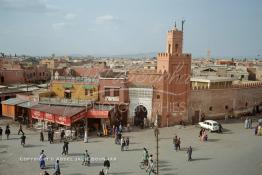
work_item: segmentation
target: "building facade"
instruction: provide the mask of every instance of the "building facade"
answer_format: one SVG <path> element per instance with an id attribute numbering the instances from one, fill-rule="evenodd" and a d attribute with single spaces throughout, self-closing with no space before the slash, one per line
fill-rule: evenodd
<path id="1" fill-rule="evenodd" d="M 163 126 L 173 125 L 174 124 L 181 121 L 188 121 L 188 113 L 187 109 L 190 91 L 190 83 L 191 61 L 191 55 L 183 53 L 183 31 L 179 30 L 175 27 L 172 30 L 168 31 L 167 38 L 167 45 L 166 52 L 157 54 L 157 71 L 135 71 L 129 73 L 129 84 L 132 86 L 142 87 L 147 86 L 147 91 L 149 95 L 153 88 L 153 94 L 147 96 L 148 100 L 147 101 L 147 105 L 138 108 L 144 111 L 144 115 L 141 115 L 141 112 L 137 112 L 136 107 L 132 107 L 135 106 L 140 106 L 138 99 L 131 98 L 130 103 L 132 106 L 130 109 L 130 115 L 135 115 L 129 117 L 133 118 L 137 118 L 136 114 L 143 117 L 139 119 L 140 123 L 146 118 L 147 122 L 151 124 L 156 120 L 156 116 L 158 113 L 158 120 L 160 125 Z M 145 91 L 145 88 L 140 88 L 140 92 Z M 130 92 L 134 91 L 136 89 L 130 89 Z M 152 99 L 152 106 L 151 103 L 151 97 Z M 147 110 L 151 106 L 153 107 Z"/>
<path id="2" fill-rule="evenodd" d="M 68 77 L 61 77 L 61 76 L 51 81 L 51 91 L 54 92 L 56 97 L 63 99 L 82 100 L 97 101 L 98 99 L 98 92 L 99 88 L 98 83 L 98 79 L 96 79 L 85 77 L 74 77 L 76 78 Z"/>

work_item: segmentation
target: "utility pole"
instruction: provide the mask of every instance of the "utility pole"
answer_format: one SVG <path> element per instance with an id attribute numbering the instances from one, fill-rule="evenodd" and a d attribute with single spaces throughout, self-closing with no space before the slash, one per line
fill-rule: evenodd
<path id="1" fill-rule="evenodd" d="M 84 139 L 84 143 L 88 143 L 88 119 L 86 115 L 87 113 L 87 105 L 86 103 L 86 107 L 85 118 L 85 130 Z"/>
<path id="2" fill-rule="evenodd" d="M 154 132 L 156 139 L 156 166 L 157 170 L 156 171 L 156 175 L 159 175 L 159 127 L 158 129 L 159 122 L 159 118 L 158 111 L 156 115 L 155 125 Z"/>

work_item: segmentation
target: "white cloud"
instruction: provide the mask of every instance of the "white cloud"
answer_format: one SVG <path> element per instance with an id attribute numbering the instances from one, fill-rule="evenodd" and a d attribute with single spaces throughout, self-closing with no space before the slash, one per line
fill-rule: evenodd
<path id="1" fill-rule="evenodd" d="M 66 25 L 66 23 L 64 22 L 58 22 L 60 23 L 56 23 L 52 24 L 52 28 L 55 30 L 59 30 L 65 27 Z"/>
<path id="2" fill-rule="evenodd" d="M 53 6 L 49 4 L 48 4 L 46 0 L 0 0 L 0 9 L 4 10 L 8 10 L 8 11 L 12 10 L 26 12 L 47 12 L 59 10 Z"/>
<path id="3" fill-rule="evenodd" d="M 77 15 L 72 13 L 69 13 L 65 15 L 65 19 L 67 20 L 71 20 L 75 19 Z"/>
<path id="4" fill-rule="evenodd" d="M 102 16 L 96 17 L 96 23 L 99 24 L 114 23 L 119 21 L 119 18 L 117 17 L 115 17 L 111 15 L 106 15 Z"/>

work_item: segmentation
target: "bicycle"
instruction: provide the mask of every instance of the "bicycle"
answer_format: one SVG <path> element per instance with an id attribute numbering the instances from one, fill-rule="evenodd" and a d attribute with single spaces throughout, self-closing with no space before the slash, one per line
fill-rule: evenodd
<path id="1" fill-rule="evenodd" d="M 146 169 L 147 165 L 148 166 L 146 162 L 147 161 L 142 161 L 138 163 L 140 164 L 139 165 L 140 169 Z"/>

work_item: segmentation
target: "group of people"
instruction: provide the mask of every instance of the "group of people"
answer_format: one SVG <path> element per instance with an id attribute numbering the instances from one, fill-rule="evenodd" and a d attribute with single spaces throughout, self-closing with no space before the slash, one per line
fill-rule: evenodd
<path id="1" fill-rule="evenodd" d="M 104 163 L 103 162 L 104 167 L 99 173 L 99 175 L 107 175 L 110 168 L 110 162 L 108 158 L 105 158 Z M 91 158 L 88 152 L 88 150 L 85 150 L 85 153 L 83 155 L 83 160 L 82 165 L 86 166 L 90 166 L 90 162 Z"/>
<path id="2" fill-rule="evenodd" d="M 110 161 L 106 158 L 105 158 L 104 162 L 103 166 L 104 164 L 104 169 L 102 169 L 99 173 L 99 175 L 107 175 L 110 167 Z"/>
<path id="3" fill-rule="evenodd" d="M 9 137 L 11 133 L 9 124 L 8 123 L 5 130 L 5 134 L 8 141 L 9 139 Z M 0 139 L 2 140 L 3 129 L 0 127 Z"/>
<path id="4" fill-rule="evenodd" d="M 176 151 L 180 150 L 181 139 L 179 136 L 178 138 L 176 134 L 174 138 L 173 137 L 173 142 L 174 148 Z"/>
<path id="5" fill-rule="evenodd" d="M 21 145 L 24 146 L 25 144 L 26 137 L 25 134 L 22 129 L 22 125 L 20 124 L 18 132 L 18 134 L 19 136 L 21 131 L 22 135 L 20 138 L 21 140 Z M 6 127 L 5 131 L 6 139 L 9 140 L 9 135 L 10 137 L 11 132 L 9 124 L 7 124 Z M 2 140 L 3 129 L 0 127 L 0 140 Z"/>
<path id="6" fill-rule="evenodd" d="M 151 153 L 149 156 L 148 150 L 145 148 L 144 147 L 143 154 L 143 166 L 145 167 L 146 173 L 147 171 L 149 175 L 152 173 L 156 174 L 155 168 L 155 164 L 153 159 L 153 155 Z"/>
<path id="7" fill-rule="evenodd" d="M 174 139 L 173 137 L 173 142 L 174 148 L 176 151 L 180 150 L 181 139 L 175 135 Z M 191 161 L 192 159 L 192 148 L 190 145 L 187 149 L 187 153 L 188 161 Z M 206 136 L 206 134 L 204 129 L 201 129 L 200 134 L 201 136 L 199 137 L 203 137 L 205 134 Z"/>
<path id="8" fill-rule="evenodd" d="M 205 142 L 203 141 L 207 141 L 208 137 L 206 130 L 203 128 L 202 127 L 199 133 L 200 141 Z"/>
<path id="9" fill-rule="evenodd" d="M 248 117 L 245 119 L 245 121 L 244 125 L 245 129 L 252 129 L 252 119 Z"/>
<path id="10" fill-rule="evenodd" d="M 124 138 L 126 137 L 122 137 L 120 142 L 121 146 L 121 151 L 128 151 L 129 147 L 129 137 Z"/>
<path id="11" fill-rule="evenodd" d="M 45 169 L 46 168 L 45 161 L 46 157 L 47 157 L 44 152 L 44 150 L 41 150 L 39 159 L 40 167 L 41 169 Z M 59 175 L 61 174 L 59 160 L 57 159 L 54 166 L 54 175 Z M 46 171 L 45 170 L 44 175 L 48 175 L 50 174 Z"/>

